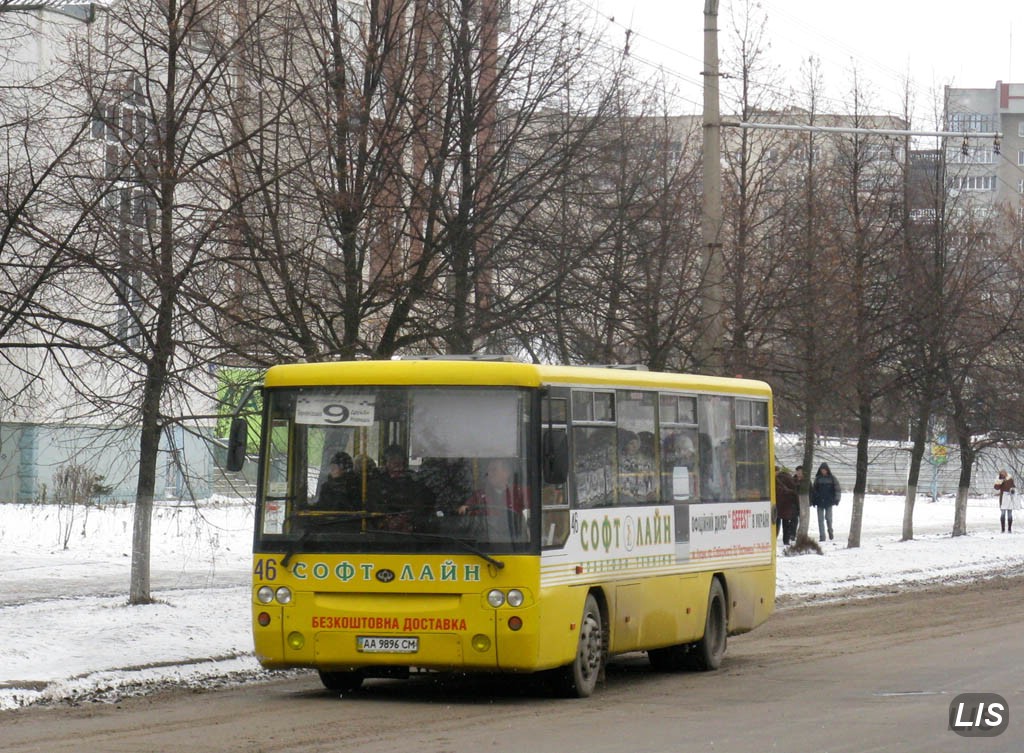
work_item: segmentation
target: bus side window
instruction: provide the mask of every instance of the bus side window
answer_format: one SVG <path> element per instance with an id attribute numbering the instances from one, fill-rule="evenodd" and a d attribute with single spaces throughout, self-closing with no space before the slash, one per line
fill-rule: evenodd
<path id="1" fill-rule="evenodd" d="M 575 427 L 573 431 L 574 449 L 573 473 L 576 484 L 575 494 L 576 504 L 581 508 L 587 508 L 613 505 L 615 500 L 615 479 L 614 474 L 616 454 L 616 430 L 612 427 Z"/>
<path id="2" fill-rule="evenodd" d="M 569 508 L 542 508 L 541 525 L 542 538 L 541 543 L 543 547 L 562 547 L 569 536 Z"/>
<path id="3" fill-rule="evenodd" d="M 768 432 L 767 403 L 742 399 L 736 399 L 736 450 L 735 454 L 737 498 L 744 501 L 753 501 L 769 498 L 768 457 Z"/>
<path id="4" fill-rule="evenodd" d="M 682 502 L 699 498 L 696 450 L 697 433 L 695 429 L 685 428 L 662 428 L 662 502 Z"/>
<path id="5" fill-rule="evenodd" d="M 736 500 L 735 487 L 735 462 L 733 398 L 726 396 L 701 395 L 698 404 L 699 428 L 699 455 L 701 500 L 707 502 L 732 502 Z"/>
<path id="6" fill-rule="evenodd" d="M 569 462 L 567 432 L 563 427 L 544 429 L 543 438 L 543 479 L 546 484 L 559 486 L 564 485 L 568 475 L 568 466 Z"/>
<path id="7" fill-rule="evenodd" d="M 617 493 L 619 505 L 650 503 L 658 501 L 659 493 L 658 455 L 655 438 L 658 393 L 638 390 L 619 390 L 616 394 L 616 416 L 618 432 Z"/>

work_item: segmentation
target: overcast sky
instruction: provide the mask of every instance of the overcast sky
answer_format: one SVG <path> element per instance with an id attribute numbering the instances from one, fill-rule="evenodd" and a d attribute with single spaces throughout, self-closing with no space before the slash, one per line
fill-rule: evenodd
<path id="1" fill-rule="evenodd" d="M 861 79 L 869 81 L 880 111 L 901 112 L 902 80 L 910 73 L 918 111 L 931 109 L 932 94 L 944 86 L 992 88 L 998 80 L 1024 83 L 1024 1 L 1010 0 L 965 3 L 942 0 L 859 0 L 850 3 L 827 0 L 759 0 L 758 11 L 766 16 L 766 39 L 772 44 L 768 56 L 781 67 L 773 82 L 798 88 L 800 61 L 812 55 L 820 59 L 829 92 L 838 97 L 847 89 L 855 65 Z M 619 47 L 625 42 L 627 28 L 631 29 L 631 53 L 639 67 L 647 63 L 662 65 L 678 86 L 683 106 L 696 113 L 700 110 L 704 0 L 582 0 L 608 27 L 609 39 Z M 743 0 L 719 0 L 719 45 L 723 56 L 730 42 L 731 19 L 745 8 Z"/>

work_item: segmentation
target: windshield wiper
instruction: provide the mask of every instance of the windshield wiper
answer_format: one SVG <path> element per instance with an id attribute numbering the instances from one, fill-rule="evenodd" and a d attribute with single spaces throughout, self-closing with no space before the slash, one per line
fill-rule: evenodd
<path id="1" fill-rule="evenodd" d="M 317 529 L 355 520 L 364 520 L 381 517 L 383 513 L 359 511 L 338 511 L 325 515 L 320 515 L 315 518 L 305 518 L 305 528 L 299 537 L 290 541 L 285 554 L 280 563 L 282 567 L 287 567 L 290 560 L 300 545 L 304 544 L 312 533 Z"/>
<path id="2" fill-rule="evenodd" d="M 463 539 L 450 535 L 419 532 L 396 531 L 390 530 L 381 530 L 373 532 L 415 538 L 442 541 L 456 544 L 465 550 L 480 557 L 500 570 L 505 567 L 505 563 L 493 557 L 479 549 Z"/>
<path id="3" fill-rule="evenodd" d="M 378 512 L 355 511 L 351 512 L 340 511 L 307 520 L 307 526 L 299 537 L 289 542 L 285 555 L 280 562 L 281 566 L 286 568 L 299 547 L 304 544 L 315 530 L 347 521 L 375 519 L 397 515 L 408 514 L 408 511 Z M 477 556 L 499 569 L 503 569 L 505 564 L 461 538 L 451 535 L 381 529 L 372 530 L 372 534 L 386 534 L 405 537 L 441 541 L 452 543 Z"/>

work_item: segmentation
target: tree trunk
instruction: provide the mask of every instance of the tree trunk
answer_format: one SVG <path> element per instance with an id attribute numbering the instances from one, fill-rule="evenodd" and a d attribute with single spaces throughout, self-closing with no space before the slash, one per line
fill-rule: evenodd
<path id="1" fill-rule="evenodd" d="M 147 410 L 143 414 L 143 422 L 140 440 L 140 458 L 134 515 L 129 603 L 134 605 L 152 603 L 150 583 L 151 524 L 156 478 L 156 470 L 160 433 L 161 429 L 156 419 L 156 412 Z"/>
<path id="2" fill-rule="evenodd" d="M 922 398 L 913 432 L 913 439 L 904 506 L 904 511 L 902 531 L 902 541 L 913 540 L 913 511 L 915 503 L 922 461 L 928 436 L 928 426 L 931 410 L 931 399 L 927 396 Z"/>
<path id="3" fill-rule="evenodd" d="M 974 456 L 974 452 L 971 442 L 971 437 L 958 425 L 957 430 L 961 461 L 961 469 L 958 487 L 952 535 L 957 536 L 967 535 L 966 521 L 967 503 L 969 494 Z"/>
<path id="4" fill-rule="evenodd" d="M 813 428 L 815 415 L 813 410 L 809 410 L 805 427 L 804 442 L 804 450 L 802 463 L 804 472 L 798 488 L 800 512 L 797 534 L 797 541 L 807 538 L 810 518 L 809 490 L 812 476 L 811 470 L 814 457 L 814 433 Z"/>
<path id="5" fill-rule="evenodd" d="M 872 406 L 869 397 L 861 401 L 859 412 L 859 428 L 856 463 L 856 473 L 852 499 L 851 518 L 847 548 L 858 548 L 860 544 L 866 483 L 868 468 L 868 453 L 872 422 Z"/>

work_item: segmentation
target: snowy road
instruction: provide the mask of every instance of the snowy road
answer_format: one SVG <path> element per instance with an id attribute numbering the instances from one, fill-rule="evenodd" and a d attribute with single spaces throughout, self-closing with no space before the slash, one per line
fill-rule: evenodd
<path id="1" fill-rule="evenodd" d="M 131 508 L 95 509 L 73 521 L 66 550 L 63 545 L 69 522 L 53 507 L 0 504 L 0 629 L 14 637 L 0 662 L 0 709 L 71 699 L 108 698 L 175 683 L 197 686 L 223 683 L 226 677 L 261 676 L 251 646 L 249 592 L 252 514 L 250 505 L 238 501 L 189 506 L 158 506 L 153 519 L 152 590 L 156 605 L 126 606 L 130 570 Z M 972 500 L 968 515 L 969 536 L 950 538 L 953 510 L 951 500 L 919 501 L 915 511 L 915 540 L 901 543 L 902 497 L 871 496 L 866 500 L 861 548 L 847 549 L 849 505 L 836 510 L 836 541 L 824 543 L 825 556 L 779 557 L 777 606 L 840 600 L 939 583 L 954 583 L 1024 572 L 1024 531 L 1000 535 L 994 498 Z"/>
<path id="2" fill-rule="evenodd" d="M 228 753 L 303 753 L 441 751 L 449 753 L 578 750 L 590 753 L 714 751 L 724 753 L 776 750 L 791 753 L 917 753 L 989 751 L 993 753 L 1019 753 L 1024 739 L 1023 695 L 1017 662 L 1005 660 L 1021 646 L 1015 632 L 1024 619 L 1024 577 L 903 591 L 896 595 L 781 610 L 757 631 L 731 639 L 726 659 L 718 672 L 657 673 L 641 653 L 615 658 L 594 697 L 580 700 L 553 700 L 543 678 L 419 677 L 408 681 L 370 680 L 356 693 L 337 696 L 323 689 L 314 673 L 198 693 L 175 690 L 100 705 L 40 707 L 0 713 L 0 748 L 6 753 L 177 753 L 188 750 Z M 960 737 L 947 727 L 947 710 L 961 692 L 998 692 L 1009 704 L 1009 729 L 999 738 L 981 741 Z"/>

